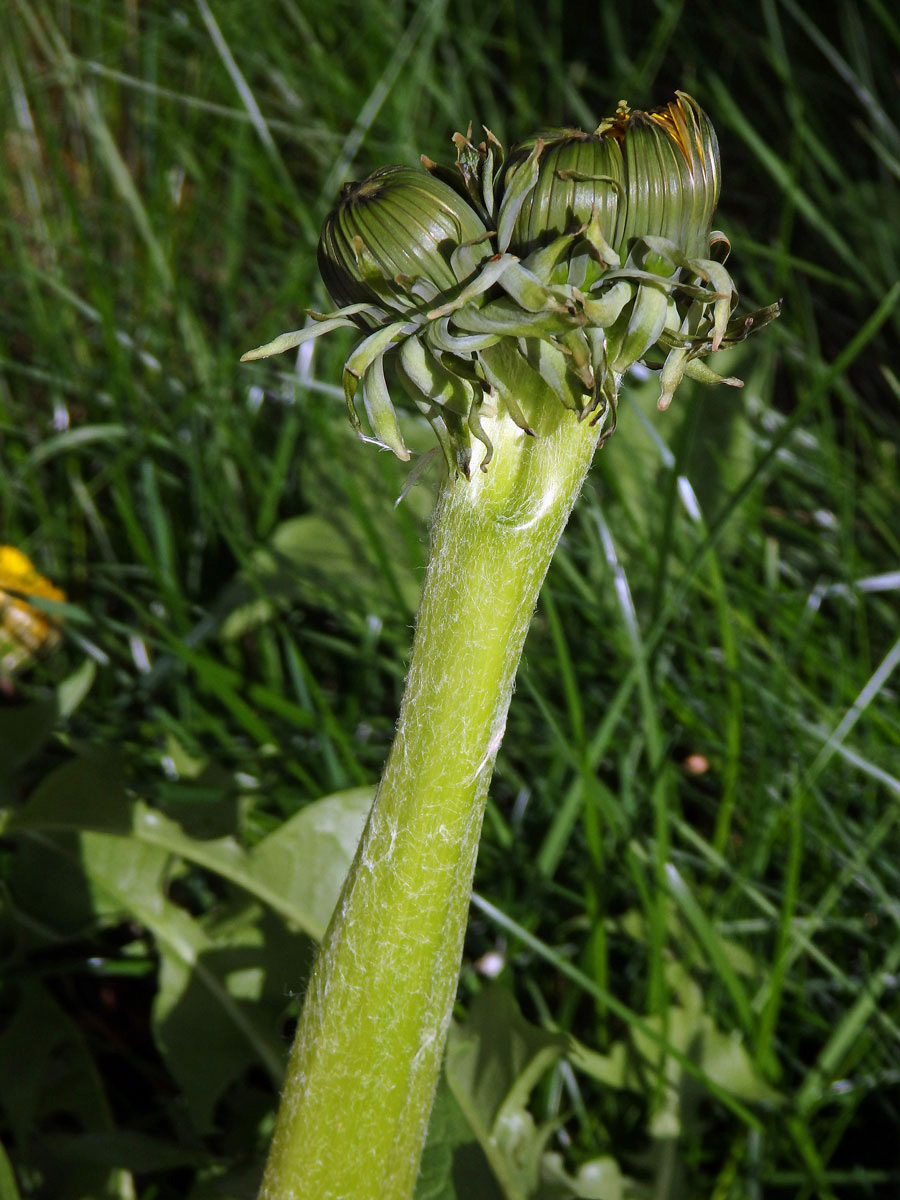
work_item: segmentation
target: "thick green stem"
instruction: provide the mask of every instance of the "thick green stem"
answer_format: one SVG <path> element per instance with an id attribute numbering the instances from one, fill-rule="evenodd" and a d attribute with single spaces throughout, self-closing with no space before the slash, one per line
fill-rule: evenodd
<path id="1" fill-rule="evenodd" d="M 413 1191 L 455 994 L 485 799 L 528 626 L 543 578 L 589 465 L 599 432 L 561 408 L 544 416 L 538 437 L 526 437 L 505 414 L 484 421 L 496 453 L 488 471 L 445 483 L 435 511 L 431 554 L 396 736 L 363 837 L 317 960 L 293 1050 L 260 1200 L 405 1200 Z"/>

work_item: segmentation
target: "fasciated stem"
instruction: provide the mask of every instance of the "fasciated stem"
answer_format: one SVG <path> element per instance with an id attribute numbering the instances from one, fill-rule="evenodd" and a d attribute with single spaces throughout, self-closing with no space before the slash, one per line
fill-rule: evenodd
<path id="1" fill-rule="evenodd" d="M 412 1195 L 454 1001 L 486 795 L 528 626 L 546 570 L 589 466 L 599 431 L 560 406 L 542 415 L 536 437 L 527 436 L 503 413 L 482 420 L 496 450 L 488 471 L 445 482 L 434 514 L 431 554 L 396 736 L 361 842 L 316 962 L 292 1054 L 260 1200 L 402 1200 Z"/>

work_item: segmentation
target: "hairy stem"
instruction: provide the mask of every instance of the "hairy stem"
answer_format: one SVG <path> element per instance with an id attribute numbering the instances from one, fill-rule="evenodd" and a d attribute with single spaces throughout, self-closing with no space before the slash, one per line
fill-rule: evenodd
<path id="1" fill-rule="evenodd" d="M 592 458 L 598 431 L 561 408 L 544 416 L 538 437 L 527 437 L 503 414 L 484 421 L 496 451 L 489 470 L 445 483 L 434 516 L 431 556 L 419 613 L 410 668 L 396 735 L 369 819 L 316 964 L 298 1029 L 260 1200 L 401 1200 L 412 1195 L 455 995 L 485 799 L 528 626 L 546 570 Z"/>

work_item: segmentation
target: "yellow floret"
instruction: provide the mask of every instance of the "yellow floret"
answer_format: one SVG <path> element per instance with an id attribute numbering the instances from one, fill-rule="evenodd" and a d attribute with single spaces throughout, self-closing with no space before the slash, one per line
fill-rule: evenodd
<path id="1" fill-rule="evenodd" d="M 40 574 L 25 554 L 13 546 L 0 545 L 0 675 L 10 675 L 35 658 L 39 653 L 48 651 L 58 644 L 60 635 L 56 625 L 46 614 L 27 602 L 22 596 L 34 596 L 61 602 L 65 600 L 65 593 Z"/>

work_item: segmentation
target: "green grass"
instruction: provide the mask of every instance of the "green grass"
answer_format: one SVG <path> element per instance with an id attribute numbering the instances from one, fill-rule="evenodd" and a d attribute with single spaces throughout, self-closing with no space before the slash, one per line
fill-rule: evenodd
<path id="1" fill-rule="evenodd" d="M 0 1157 L 0 1197 L 250 1197 L 261 1168 L 290 1029 L 328 899 L 303 891 L 307 863 L 345 863 L 367 786 L 377 779 L 396 716 L 427 545 L 428 477 L 396 508 L 404 466 L 355 440 L 344 418 L 339 336 L 307 359 L 240 368 L 239 354 L 330 305 L 315 270 L 316 233 L 340 183 L 389 162 L 452 157 L 449 136 L 473 119 L 506 140 L 550 122 L 591 123 L 621 98 L 648 105 L 684 86 L 710 111 L 722 144 L 724 188 L 719 214 L 747 309 L 784 295 L 783 319 L 731 354 L 743 393 L 684 385 L 668 414 L 655 413 L 653 381 L 633 380 L 551 570 L 526 648 L 486 820 L 460 993 L 457 1053 L 488 1035 L 500 1002 L 477 967 L 489 949 L 504 955 L 501 980 L 531 1025 L 577 1038 L 577 1049 L 553 1050 L 519 1095 L 572 1179 L 582 1165 L 613 1156 L 636 1190 L 602 1194 L 661 1198 L 890 1197 L 900 1189 L 900 1008 L 898 1004 L 900 552 L 900 371 L 900 133 L 890 109 L 900 26 L 881 0 L 807 8 L 790 0 L 721 7 L 713 23 L 682 3 L 529 7 L 504 2 L 115 4 L 12 0 L 0 12 L 0 542 L 20 545 L 70 598 L 65 644 L 0 699 L 0 800 L 11 810 L 0 846 L 5 987 L 0 1005 L 0 1133 L 15 1176 Z M 442 1093 L 421 1194 L 450 1197 L 450 1108 Z M 322 810 L 337 832 L 318 843 L 294 814 L 337 794 Z M 410 419 L 410 445 L 430 444 Z"/>

